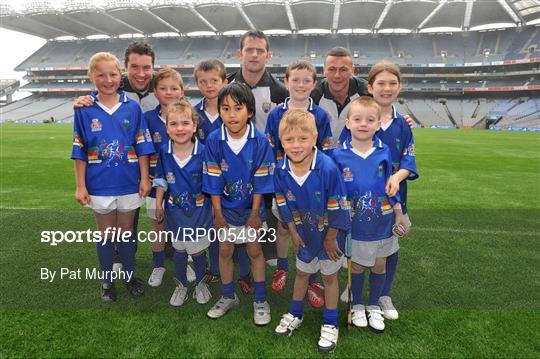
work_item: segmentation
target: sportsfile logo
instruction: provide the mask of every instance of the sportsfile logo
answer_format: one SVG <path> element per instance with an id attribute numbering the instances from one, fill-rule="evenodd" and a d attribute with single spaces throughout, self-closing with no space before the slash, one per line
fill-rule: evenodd
<path id="1" fill-rule="evenodd" d="M 274 228 L 262 228 L 258 229 L 250 228 L 222 228 L 218 229 L 212 228 L 188 228 L 178 227 L 176 231 L 137 231 L 136 240 L 140 242 L 163 242 L 168 241 L 179 242 L 197 242 L 204 240 L 211 242 L 239 242 L 243 243 L 258 242 L 276 242 L 276 232 Z M 119 228 L 113 227 L 109 227 L 104 231 L 93 231 L 89 229 L 85 231 L 42 231 L 40 241 L 51 246 L 57 246 L 61 243 L 99 243 L 102 245 L 109 243 L 128 243 L 133 241 L 132 235 L 132 231 L 123 231 Z"/>

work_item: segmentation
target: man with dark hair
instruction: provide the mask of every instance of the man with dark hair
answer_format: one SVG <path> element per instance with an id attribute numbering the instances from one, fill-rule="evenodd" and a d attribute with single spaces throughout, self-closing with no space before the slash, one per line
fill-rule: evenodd
<path id="1" fill-rule="evenodd" d="M 334 141 L 337 141 L 344 126 L 350 102 L 359 96 L 369 95 L 367 89 L 367 81 L 354 76 L 354 65 L 352 59 L 352 55 L 348 49 L 341 47 L 334 47 L 326 54 L 324 62 L 323 71 L 326 78 L 319 82 L 311 94 L 312 99 L 322 108 L 326 110 L 331 119 L 331 127 Z"/>
<path id="2" fill-rule="evenodd" d="M 367 82 L 364 80 L 354 75 L 354 70 L 353 57 L 350 51 L 343 47 L 333 47 L 325 56 L 323 70 L 325 78 L 319 82 L 311 94 L 311 98 L 322 108 L 327 111 L 331 119 L 331 128 L 334 141 L 337 143 L 345 123 L 350 102 L 360 96 L 370 96 L 367 89 Z M 413 121 L 408 115 L 405 115 L 405 119 L 408 125 L 412 127 Z"/>
<path id="3" fill-rule="evenodd" d="M 267 71 L 265 67 L 271 56 L 269 49 L 269 42 L 267 36 L 261 31 L 252 30 L 245 33 L 240 39 L 240 47 L 236 53 L 241 62 L 241 69 L 238 71 L 228 76 L 228 82 L 238 81 L 247 84 L 251 89 L 256 101 L 256 115 L 254 122 L 259 130 L 264 132 L 268 114 L 276 105 L 284 102 L 287 95 L 287 90 L 281 82 Z"/>
<path id="4" fill-rule="evenodd" d="M 155 108 L 159 104 L 153 92 L 155 79 L 154 70 L 155 54 L 150 44 L 142 42 L 134 42 L 127 47 L 124 58 L 126 75 L 122 77 L 121 88 L 125 92 L 127 96 L 140 104 L 144 113 Z"/>
<path id="5" fill-rule="evenodd" d="M 143 112 L 146 112 L 155 108 L 159 103 L 154 94 L 154 68 L 155 54 L 150 44 L 142 42 L 133 42 L 127 47 L 124 58 L 125 72 L 122 76 L 120 87 L 126 94 L 127 97 L 139 103 Z M 76 108 L 93 105 L 93 98 L 88 95 L 84 96 L 80 96 L 75 102 L 74 107 Z"/>

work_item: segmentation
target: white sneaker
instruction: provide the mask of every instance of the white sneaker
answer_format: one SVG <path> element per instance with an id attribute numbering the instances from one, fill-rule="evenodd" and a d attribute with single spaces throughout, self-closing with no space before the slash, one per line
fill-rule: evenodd
<path id="1" fill-rule="evenodd" d="M 293 331 L 298 328 L 301 324 L 302 323 L 302 319 L 295 317 L 290 313 L 287 313 L 283 315 L 283 316 L 275 330 L 275 334 L 282 336 L 291 336 Z"/>
<path id="2" fill-rule="evenodd" d="M 234 299 L 221 297 L 211 309 L 207 312 L 207 316 L 213 319 L 219 318 L 225 315 L 228 311 L 234 307 L 239 305 L 239 300 L 235 293 Z"/>
<path id="3" fill-rule="evenodd" d="M 162 267 L 158 267 L 154 268 L 148 280 L 148 282 L 149 286 L 153 287 L 157 287 L 161 285 L 164 274 L 166 270 L 166 268 Z"/>
<path id="4" fill-rule="evenodd" d="M 190 282 L 194 282 L 196 280 L 196 276 L 194 271 L 190 265 L 188 265 L 187 268 L 186 273 L 187 281 Z"/>
<path id="5" fill-rule="evenodd" d="M 208 286 L 208 284 L 203 281 L 201 281 L 195 288 L 194 292 L 193 293 L 193 298 L 196 299 L 197 303 L 201 304 L 205 304 L 209 302 L 212 296 Z"/>
<path id="6" fill-rule="evenodd" d="M 348 303 L 349 301 L 349 295 L 348 290 L 349 292 L 348 286 L 346 286 L 344 291 L 342 292 L 340 296 L 340 300 L 344 303 Z"/>
<path id="7" fill-rule="evenodd" d="M 366 316 L 365 307 L 366 306 L 359 304 L 361 305 L 354 305 L 352 309 L 352 322 L 355 327 L 364 328 L 368 325 Z"/>
<path id="8" fill-rule="evenodd" d="M 176 286 L 176 287 L 171 297 L 170 301 L 170 305 L 175 307 L 179 307 L 183 305 L 183 304 L 187 298 L 187 288 L 182 285 L 182 283 L 175 278 Z"/>
<path id="9" fill-rule="evenodd" d="M 320 338 L 318 342 L 318 348 L 319 352 L 330 352 L 334 350 L 337 344 L 339 329 L 334 326 L 326 324 L 321 327 L 321 334 Z"/>
<path id="10" fill-rule="evenodd" d="M 260 303 L 253 302 L 254 312 L 254 320 L 255 324 L 259 326 L 263 326 L 269 324 L 271 320 L 270 307 L 267 301 Z"/>
<path id="11" fill-rule="evenodd" d="M 395 308 L 392 302 L 391 297 L 387 296 L 381 296 L 379 299 L 378 303 L 380 307 L 384 314 L 384 318 L 390 320 L 395 320 L 399 318 L 398 312 Z"/>
<path id="12" fill-rule="evenodd" d="M 379 332 L 379 333 L 384 331 L 385 327 L 384 321 L 383 312 L 381 311 L 379 306 L 368 306 L 366 307 L 368 322 L 369 326 L 372 331 Z"/>

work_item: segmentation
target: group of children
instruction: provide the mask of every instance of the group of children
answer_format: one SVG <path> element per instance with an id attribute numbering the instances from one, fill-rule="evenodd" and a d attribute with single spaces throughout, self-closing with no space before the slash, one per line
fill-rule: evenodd
<path id="1" fill-rule="evenodd" d="M 76 200 L 94 210 L 98 229 L 103 232 L 109 226 L 132 231 L 136 209 L 146 200 L 154 231 L 173 230 L 180 228 L 207 229 L 206 234 L 193 241 L 179 239 L 173 242 L 176 286 L 169 303 L 180 307 L 188 297 L 188 255 L 192 258 L 195 275 L 194 299 L 203 305 L 212 299 L 208 282 L 221 280 L 221 296 L 207 314 L 211 318 L 220 318 L 239 303 L 233 278 L 235 254 L 239 263 L 240 277 L 252 276 L 254 319 L 255 325 L 267 325 L 271 322 L 270 306 L 266 299 L 265 262 L 259 241 L 276 239 L 278 261 L 271 288 L 279 293 L 286 286 L 289 269 L 288 260 L 289 236 L 296 256 L 296 273 L 290 311 L 283 315 L 274 333 L 289 336 L 302 324 L 304 299 L 310 285 L 319 271 L 324 285 L 324 312 L 318 348 L 321 352 L 333 351 L 338 341 L 338 273 L 347 255 L 352 273 L 349 287 L 343 295 L 351 302 L 352 325 L 384 331 L 383 317 L 398 318 L 390 300 L 384 312 L 379 306 L 390 299 L 389 294 L 397 260 L 398 238 L 407 234 L 411 225 L 406 212 L 406 181 L 417 177 L 414 155 L 414 142 L 410 128 L 393 106 L 399 92 L 401 80 L 399 69 L 391 63 L 382 62 L 374 66 L 369 73 L 368 88 L 373 97 L 360 97 L 352 102 L 339 145 L 333 144 L 329 116 L 308 97 L 316 82 L 316 69 L 307 61 L 298 61 L 288 66 L 285 81 L 291 96 L 269 114 L 264 135 L 250 121 L 255 115 L 255 99 L 248 86 L 235 82 L 227 84 L 225 68 L 218 60 L 203 61 L 194 68 L 195 79 L 204 98 L 194 108 L 184 99 L 182 78 L 175 70 L 164 68 L 157 73 L 154 92 L 161 105 L 143 115 L 137 104 L 126 99 L 119 87 L 121 73 L 119 61 L 110 53 L 97 53 L 89 60 L 89 76 L 96 86 L 95 105 L 75 110 L 73 153 L 76 172 Z M 147 283 L 152 286 L 160 286 L 165 270 L 164 242 L 152 243 L 154 269 Z M 135 239 L 117 244 L 124 269 L 133 272 L 137 245 Z M 96 245 L 101 271 L 112 271 L 115 243 L 103 242 Z M 274 195 L 272 213 L 279 219 L 277 228 L 267 228 L 263 195 Z M 101 298 L 105 301 L 116 300 L 115 282 L 106 279 L 101 286 Z M 125 286 L 132 295 L 141 295 L 143 290 L 141 282 L 132 278 Z M 369 299 L 365 304 L 362 294 L 365 268 L 369 268 Z"/>

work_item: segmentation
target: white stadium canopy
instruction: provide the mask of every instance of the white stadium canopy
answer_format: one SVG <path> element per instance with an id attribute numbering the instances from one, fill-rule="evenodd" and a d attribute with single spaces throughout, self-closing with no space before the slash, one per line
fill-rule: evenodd
<path id="1" fill-rule="evenodd" d="M 234 1 L 218 0 L 193 1 L 157 0 L 149 1 L 117 0 L 111 1 L 71 0 L 56 2 L 43 0 L 27 2 L 20 5 L 10 5 L 3 2 L 0 7 L 0 27 L 33 35 L 48 39 L 69 38 L 79 39 L 100 37 L 229 35 L 238 34 L 250 29 L 262 30 L 270 34 L 305 33 L 411 33 L 468 31 L 509 28 L 540 24 L 540 0 L 284 0 L 238 0 Z"/>

